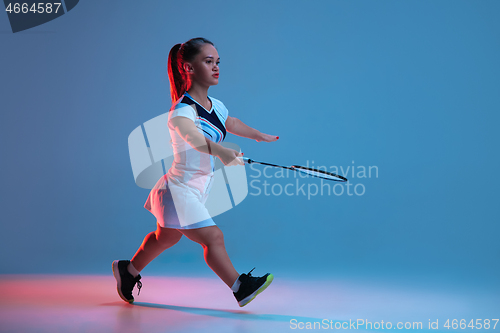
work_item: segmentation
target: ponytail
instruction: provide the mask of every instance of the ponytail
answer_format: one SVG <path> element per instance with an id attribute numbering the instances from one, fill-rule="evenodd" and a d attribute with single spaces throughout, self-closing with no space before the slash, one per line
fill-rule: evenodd
<path id="1" fill-rule="evenodd" d="M 186 90 L 186 81 L 184 76 L 179 70 L 179 68 L 182 68 L 182 63 L 180 63 L 178 55 L 181 44 L 176 44 L 171 48 L 168 58 L 168 64 L 167 68 L 170 84 L 170 89 L 172 104 L 174 104 Z"/>

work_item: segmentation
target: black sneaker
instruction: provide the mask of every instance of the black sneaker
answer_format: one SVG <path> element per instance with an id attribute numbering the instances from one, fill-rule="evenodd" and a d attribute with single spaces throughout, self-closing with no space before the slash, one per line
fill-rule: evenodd
<path id="1" fill-rule="evenodd" d="M 243 273 L 238 277 L 241 283 L 237 292 L 233 292 L 234 295 L 240 307 L 242 307 L 246 305 L 253 300 L 256 296 L 267 288 L 273 280 L 274 276 L 272 274 L 268 273 L 261 277 L 254 277 L 250 274 L 255 268 L 255 267 L 247 274 Z"/>
<path id="2" fill-rule="evenodd" d="M 128 271 L 127 267 L 131 260 L 115 260 L 112 264 L 113 274 L 117 282 L 117 290 L 120 297 L 125 301 L 131 304 L 134 300 L 132 293 L 132 291 L 136 283 L 138 288 L 138 295 L 143 284 L 139 281 L 141 278 L 140 274 L 134 278 L 132 274 Z"/>

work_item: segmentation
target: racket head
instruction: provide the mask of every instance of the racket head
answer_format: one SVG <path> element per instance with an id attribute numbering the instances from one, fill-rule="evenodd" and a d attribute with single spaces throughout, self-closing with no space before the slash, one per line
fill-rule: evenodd
<path id="1" fill-rule="evenodd" d="M 297 165 L 292 165 L 291 168 L 292 169 L 300 172 L 306 174 L 316 177 L 328 180 L 340 182 L 346 182 L 349 180 L 348 179 L 342 176 L 329 172 L 321 170 L 306 167 Z"/>

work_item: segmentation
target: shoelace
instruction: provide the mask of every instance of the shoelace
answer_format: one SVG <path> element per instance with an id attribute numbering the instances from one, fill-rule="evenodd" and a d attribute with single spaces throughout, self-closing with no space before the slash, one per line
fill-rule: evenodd
<path id="1" fill-rule="evenodd" d="M 137 279 L 136 281 L 138 290 L 138 295 L 140 294 L 140 290 L 142 287 L 142 282 Z"/>
<path id="2" fill-rule="evenodd" d="M 246 274 L 250 277 L 252 276 L 251 273 L 256 267 L 255 267 Z"/>

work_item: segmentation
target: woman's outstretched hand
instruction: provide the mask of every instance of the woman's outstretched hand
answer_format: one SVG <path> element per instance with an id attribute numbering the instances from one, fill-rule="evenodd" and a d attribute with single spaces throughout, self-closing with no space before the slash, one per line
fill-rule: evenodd
<path id="1" fill-rule="evenodd" d="M 277 136 L 270 135 L 262 133 L 260 133 L 260 134 L 255 140 L 258 142 L 264 141 L 265 142 L 273 142 L 279 139 L 279 137 Z"/>
<path id="2" fill-rule="evenodd" d="M 223 148 L 217 156 L 225 166 L 241 165 L 245 165 L 242 159 L 243 153 L 241 153 L 235 150 L 228 148 Z"/>

